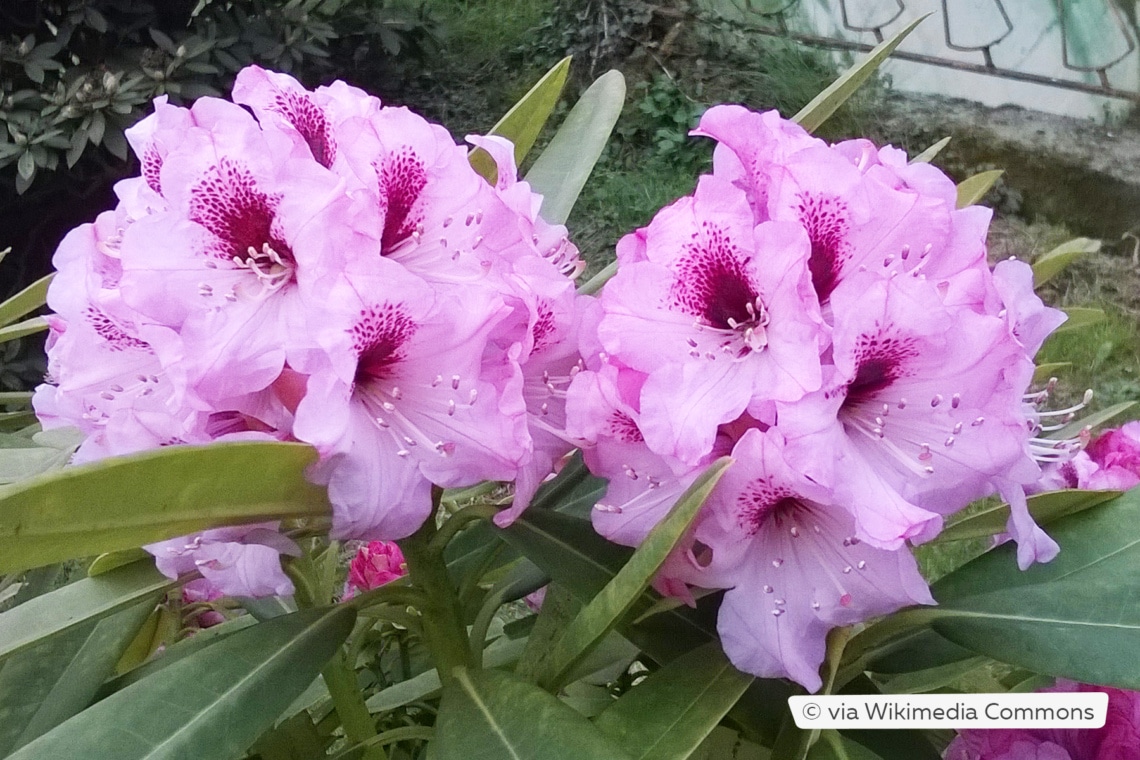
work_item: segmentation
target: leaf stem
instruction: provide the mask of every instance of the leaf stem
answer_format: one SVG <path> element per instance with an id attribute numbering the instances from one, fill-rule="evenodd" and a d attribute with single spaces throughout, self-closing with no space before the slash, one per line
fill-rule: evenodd
<path id="1" fill-rule="evenodd" d="M 429 546 L 430 551 L 438 554 L 443 552 L 449 542 L 454 538 L 456 534 L 470 523 L 484 519 L 491 519 L 499 510 L 496 506 L 485 504 L 475 504 L 461 509 L 448 518 L 431 538 Z"/>
<path id="2" fill-rule="evenodd" d="M 416 533 L 398 542 L 404 555 L 412 585 L 424 594 L 421 610 L 424 638 L 443 683 L 449 683 L 455 668 L 473 666 L 466 629 L 463 624 L 458 600 L 436 539 L 441 533 L 436 529 L 434 508 L 432 514 Z M 442 490 L 433 487 L 433 501 L 437 508 Z"/>

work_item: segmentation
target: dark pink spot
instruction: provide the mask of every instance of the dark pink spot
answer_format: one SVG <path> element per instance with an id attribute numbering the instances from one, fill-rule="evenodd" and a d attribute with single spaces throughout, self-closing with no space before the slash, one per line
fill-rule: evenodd
<path id="1" fill-rule="evenodd" d="M 845 593 L 840 597 L 839 602 L 841 606 L 846 608 L 851 606 L 853 600 L 851 594 Z"/>
<path id="2" fill-rule="evenodd" d="M 331 126 L 324 111 L 312 101 L 308 94 L 281 90 L 276 96 L 271 109 L 290 122 L 306 142 L 315 160 L 323 166 L 330 168 L 335 161 L 337 149 L 332 133 Z"/>
<path id="3" fill-rule="evenodd" d="M 84 315 L 88 322 L 97 334 L 107 343 L 111 351 L 118 352 L 130 349 L 144 350 L 148 352 L 152 351 L 151 347 L 145 342 L 130 335 L 127 331 L 133 329 L 134 325 L 120 326 L 107 315 L 94 307 L 90 307 L 85 310 Z"/>
<path id="4" fill-rule="evenodd" d="M 748 536 L 755 535 L 760 529 L 770 524 L 778 525 L 782 521 L 793 516 L 807 508 L 795 492 L 785 486 L 772 484 L 768 478 L 760 478 L 753 481 L 737 495 L 738 521 L 741 528 Z"/>
<path id="5" fill-rule="evenodd" d="M 849 230 L 848 210 L 845 202 L 834 196 L 814 196 L 800 195 L 800 220 L 808 233 L 811 246 L 809 266 L 814 286 L 821 304 L 827 300 L 838 284 L 845 264 L 851 255 L 851 247 L 848 240 Z"/>
<path id="6" fill-rule="evenodd" d="M 141 173 L 147 185 L 157 194 L 161 196 L 162 192 L 160 175 L 163 162 L 163 157 L 155 145 L 152 143 L 147 146 L 141 159 Z"/>
<path id="7" fill-rule="evenodd" d="M 624 443 L 644 443 L 643 435 L 636 423 L 630 416 L 619 410 L 614 410 L 610 415 L 608 422 L 608 431 L 609 435 Z"/>
<path id="8" fill-rule="evenodd" d="M 276 227 L 276 212 L 281 197 L 267 194 L 259 189 L 251 173 L 243 167 L 227 159 L 222 159 L 217 166 L 210 168 L 192 191 L 189 218 L 214 234 L 216 243 L 211 253 L 216 257 L 228 260 L 238 257 L 244 259 L 252 255 L 250 249 L 259 254 L 267 245 L 284 261 L 294 264 L 292 251 Z"/>
<path id="9" fill-rule="evenodd" d="M 532 354 L 536 354 L 549 347 L 554 341 L 552 340 L 556 325 L 553 311 L 548 303 L 540 300 L 537 305 L 537 319 L 532 331 L 533 343 Z"/>
<path id="10" fill-rule="evenodd" d="M 855 355 L 856 374 L 846 389 L 847 396 L 844 406 L 853 405 L 869 400 L 889 387 L 898 379 L 908 374 L 907 361 L 919 355 L 914 339 L 898 336 L 886 336 L 881 332 L 875 335 L 864 334 L 860 336 Z"/>
<path id="11" fill-rule="evenodd" d="M 405 357 L 403 352 L 407 342 L 415 332 L 416 326 L 401 306 L 388 303 L 362 310 L 359 320 L 350 331 L 353 338 L 353 348 L 359 357 L 355 380 L 357 384 L 390 378 L 395 368 Z"/>
<path id="12" fill-rule="evenodd" d="M 732 329 L 729 319 L 740 325 L 753 319 L 747 306 L 755 305 L 759 295 L 746 270 L 749 258 L 742 258 L 737 248 L 723 231 L 706 223 L 704 232 L 707 243 L 690 243 L 676 266 L 676 279 L 670 294 L 674 304 L 686 313 L 704 320 L 708 325 L 722 329 Z"/>
<path id="13" fill-rule="evenodd" d="M 382 235 L 382 249 L 385 253 L 408 238 L 422 220 L 422 213 L 417 208 L 417 203 L 427 183 L 427 173 L 422 161 L 410 147 L 406 146 L 399 151 L 385 157 L 378 168 L 379 180 L 380 207 L 384 215 L 384 227 Z"/>

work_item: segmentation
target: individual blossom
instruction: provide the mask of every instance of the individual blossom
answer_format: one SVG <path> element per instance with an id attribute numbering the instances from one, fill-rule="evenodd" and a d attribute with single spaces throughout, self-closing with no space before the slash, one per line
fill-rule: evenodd
<path id="1" fill-rule="evenodd" d="M 513 312 L 493 289 L 473 283 L 445 290 L 435 289 L 392 260 L 375 259 L 370 277 L 359 273 L 342 281 L 329 300 L 336 313 L 316 336 L 324 351 L 296 370 L 308 375 L 305 395 L 297 408 L 293 434 L 317 447 L 323 458 L 314 474 L 327 484 L 334 510 L 333 537 L 392 541 L 412 534 L 431 513 L 431 486 L 460 487 L 487 480 L 512 480 L 528 446 L 525 406 L 518 387 L 500 388 L 489 379 L 483 361 L 490 335 Z"/>
<path id="2" fill-rule="evenodd" d="M 211 529 L 189 536 L 151 544 L 144 548 L 155 557 L 156 567 L 167 577 L 174 579 L 198 571 L 209 586 L 202 589 L 207 595 L 216 593 L 221 596 L 260 597 L 274 595 L 283 596 L 293 594 L 293 584 L 281 568 L 280 555 L 300 556 L 301 552 L 297 545 L 279 532 L 277 523 L 262 523 L 245 526 Z"/>
<path id="3" fill-rule="evenodd" d="M 1133 421 L 1115 429 L 1106 430 L 1090 442 L 1087 447 L 1069 460 L 1058 463 L 1049 468 L 1038 485 L 1048 489 L 1127 490 L 1140 484 L 1140 422 Z"/>
<path id="4" fill-rule="evenodd" d="M 885 550 L 859 540 L 850 505 L 837 498 L 837 491 L 802 474 L 819 469 L 811 460 L 832 457 L 827 449 L 789 447 L 777 429 L 746 429 L 732 450 L 734 462 L 714 489 L 694 531 L 685 582 L 707 588 L 728 588 L 718 615 L 718 632 L 727 655 L 738 668 L 761 677 L 788 677 L 815 692 L 821 685 L 819 669 L 824 657 L 827 632 L 833 627 L 850 625 L 914 604 L 934 604 L 909 549 Z"/>
<path id="5" fill-rule="evenodd" d="M 743 191 L 715 177 L 703 177 L 694 197 L 682 199 L 659 213 L 646 230 L 619 248 L 619 269 L 601 296 L 604 314 L 596 334 L 605 352 L 625 365 L 649 376 L 642 394 L 643 429 L 651 447 L 693 465 L 711 447 L 718 425 L 729 422 L 764 401 L 794 401 L 819 387 L 822 323 L 807 267 L 809 244 L 801 228 L 797 224 L 753 223 Z"/>
<path id="6" fill-rule="evenodd" d="M 372 541 L 361 547 L 350 561 L 343 599 L 350 599 L 358 592 L 368 591 L 382 586 L 407 574 L 407 566 L 402 552 L 396 542 L 386 541 Z"/>
<path id="7" fill-rule="evenodd" d="M 1140 693 L 1116 688 L 1090 685 L 1058 680 L 1056 685 L 1042 691 L 1054 693 L 1103 692 L 1109 694 L 1105 725 L 1098 729 L 974 729 L 961 732 L 945 751 L 945 760 L 1132 760 L 1140 749 Z"/>

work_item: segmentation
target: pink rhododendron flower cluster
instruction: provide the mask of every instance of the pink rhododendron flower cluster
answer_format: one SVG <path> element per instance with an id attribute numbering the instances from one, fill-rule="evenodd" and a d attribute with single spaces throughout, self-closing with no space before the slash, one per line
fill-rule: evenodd
<path id="1" fill-rule="evenodd" d="M 962 731 L 945 751 L 945 760 L 1130 760 L 1135 757 L 1140 743 L 1140 693 L 1114 688 L 1088 685 L 1059 680 L 1054 687 L 1042 691 L 1058 693 L 1089 692 L 1106 692 L 1109 698 L 1105 726 L 1099 729 L 999 729 Z"/>
<path id="2" fill-rule="evenodd" d="M 357 592 L 366 591 L 377 588 L 407 574 L 407 566 L 402 552 L 398 545 L 390 541 L 372 541 L 361 547 L 349 564 L 348 573 L 343 599 L 353 598 Z"/>
<path id="3" fill-rule="evenodd" d="M 1120 428 L 1104 431 L 1084 449 L 1068 460 L 1049 467 L 1038 486 L 1045 489 L 1076 488 L 1094 490 L 1127 490 L 1140 484 L 1140 422 L 1128 422 Z"/>
<path id="4" fill-rule="evenodd" d="M 980 207 L 957 208 L 955 183 L 932 166 L 908 163 L 904 152 L 857 139 L 830 146 L 774 112 L 759 114 L 734 105 L 708 110 L 695 133 L 716 139 L 713 170 L 696 188 L 618 244 L 618 271 L 586 318 L 591 328 L 583 338 L 585 366 L 568 389 L 567 431 L 585 443 L 590 470 L 611 481 L 593 516 L 596 529 L 614 541 L 637 546 L 709 462 L 729 453 L 734 459 L 679 553 L 669 559 L 658 588 L 686 598 L 689 586 L 727 590 L 718 617 L 725 651 L 740 669 L 765 677 L 788 677 L 815 691 L 828 630 L 916 604 L 934 603 L 907 546 L 936 536 L 945 517 L 984 495 L 999 491 L 1014 507 L 1010 525 L 1022 567 L 1054 557 L 1058 547 L 1029 517 L 1023 489 L 1041 477 L 1036 458 L 1066 458 L 1076 443 L 1038 440 L 1039 413 L 1023 396 L 1033 376 L 1033 355 L 1064 316 L 1036 298 L 1028 265 L 1008 260 L 990 271 L 984 243 L 991 211 Z"/>
<path id="5" fill-rule="evenodd" d="M 469 166 L 467 151 L 443 129 L 402 108 L 389 107 L 341 81 L 309 92 L 288 76 L 250 67 L 238 74 L 232 101 L 205 97 L 186 109 L 157 99 L 154 113 L 127 132 L 143 172 L 116 185 L 119 206 L 69 234 L 54 257 L 58 274 L 50 289 L 49 382 L 36 391 L 35 408 L 45 427 L 76 426 L 87 435 L 76 462 L 163 446 L 227 440 L 301 440 L 317 447 L 322 461 L 312 476 L 327 486 L 334 509 L 332 536 L 342 539 L 401 539 L 416 530 L 431 511 L 431 486 L 467 486 L 487 479 L 518 480 L 518 511 L 571 446 L 560 437 L 565 387 L 577 362 L 577 325 L 582 305 L 572 281 L 582 266 L 563 226 L 546 224 L 537 214 L 541 199 L 517 175 L 511 143 L 499 137 L 471 138 L 495 157 L 499 177 L 492 187 Z M 287 593 L 291 587 L 276 561 L 292 543 L 262 525 L 253 532 L 209 532 L 150 547 L 168 575 L 196 569 L 227 594 Z"/>

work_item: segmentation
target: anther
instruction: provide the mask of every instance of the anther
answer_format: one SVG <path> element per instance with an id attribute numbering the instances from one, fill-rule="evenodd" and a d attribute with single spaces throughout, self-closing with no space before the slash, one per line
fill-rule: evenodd
<path id="1" fill-rule="evenodd" d="M 941 394 L 936 394 L 932 399 L 930 403 L 932 408 L 937 407 L 942 402 L 943 398 Z"/>
<path id="2" fill-rule="evenodd" d="M 460 382 L 460 375 L 453 375 L 451 379 L 451 386 L 453 390 L 458 390 Z"/>
<path id="3" fill-rule="evenodd" d="M 951 402 L 951 406 L 953 409 L 957 409 L 961 403 L 961 399 L 960 394 L 956 393 L 952 396 Z"/>

